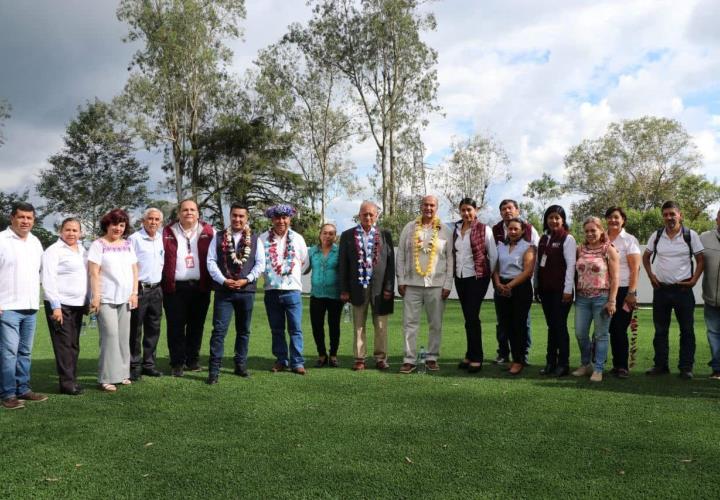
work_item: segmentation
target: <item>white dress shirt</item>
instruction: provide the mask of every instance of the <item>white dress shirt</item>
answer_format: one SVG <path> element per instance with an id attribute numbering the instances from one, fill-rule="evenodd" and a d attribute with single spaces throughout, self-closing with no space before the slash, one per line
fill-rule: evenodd
<path id="1" fill-rule="evenodd" d="M 274 236 L 277 243 L 277 251 L 278 259 L 282 259 L 286 248 L 288 235 L 291 239 L 295 254 L 294 258 L 295 262 L 290 275 L 282 277 L 277 276 L 271 267 L 272 263 L 265 247 L 265 244 L 268 240 L 271 229 L 261 234 L 258 240 L 258 250 L 265 252 L 265 290 L 302 290 L 302 280 L 301 282 L 302 271 L 308 258 L 308 250 L 304 238 L 296 232 L 290 229 L 286 233 L 283 237 Z"/>
<path id="2" fill-rule="evenodd" d="M 629 286 L 630 268 L 628 263 L 627 256 L 635 254 L 640 255 L 640 248 L 638 240 L 632 235 L 626 232 L 624 227 L 612 243 L 618 252 L 619 258 L 619 287 L 625 287 Z"/>
<path id="3" fill-rule="evenodd" d="M 49 302 L 52 309 L 58 309 L 63 305 L 80 307 L 85 305 L 88 297 L 87 252 L 81 244 L 76 244 L 77 250 L 76 252 L 60 238 L 55 243 L 48 247 L 42 257 L 42 283 L 45 299 Z"/>
<path id="4" fill-rule="evenodd" d="M 177 257 L 175 271 L 175 281 L 200 280 L 200 266 L 198 246 L 198 238 L 202 228 L 198 222 L 190 231 L 185 231 L 179 223 L 174 223 L 171 229 L 174 233 L 178 243 L 177 248 Z M 190 253 L 193 257 L 193 267 L 187 267 L 186 263 L 186 259 Z M 188 242 L 189 240 L 190 252 L 188 250 Z"/>
<path id="5" fill-rule="evenodd" d="M 692 274 L 691 270 L 690 249 L 685 241 L 681 230 L 671 239 L 667 234 L 667 230 L 665 229 L 658 240 L 657 252 L 655 261 L 652 265 L 655 274 L 659 282 L 666 284 L 673 284 L 690 279 Z M 690 230 L 692 253 L 695 255 L 701 254 L 704 248 L 697 233 L 693 230 Z M 646 253 L 652 253 L 655 249 L 655 242 L 657 233 L 653 232 L 649 238 L 646 249 Z"/>
<path id="6" fill-rule="evenodd" d="M 467 230 L 464 235 L 461 233 L 462 220 L 456 224 L 457 239 L 455 239 L 456 260 L 457 278 L 476 277 L 475 267 L 470 238 L 471 229 Z M 491 227 L 486 226 L 484 243 L 487 254 L 487 259 L 491 276 L 497 263 L 498 255 L 497 247 L 495 243 Z"/>
<path id="7" fill-rule="evenodd" d="M 207 266 L 209 274 L 216 283 L 223 285 L 226 278 L 222 273 L 217 263 L 217 237 L 225 237 L 225 231 L 215 233 L 208 249 Z M 265 256 L 264 247 L 258 238 L 255 255 L 255 264 L 247 276 L 248 281 L 251 283 L 256 281 L 265 269 Z M 233 241 L 236 249 L 241 238 L 244 238 L 244 231 L 233 232 Z"/>
<path id="8" fill-rule="evenodd" d="M 156 231 L 155 235 L 152 239 L 143 227 L 140 230 L 132 234 L 128 239 L 131 243 L 135 252 L 138 262 L 138 281 L 143 283 L 152 284 L 156 284 L 161 281 L 164 264 L 164 249 L 161 231 Z"/>
<path id="9" fill-rule="evenodd" d="M 9 227 L 0 233 L 0 310 L 39 310 L 40 278 L 40 272 L 43 249 L 39 240 L 31 233 L 23 240 Z"/>

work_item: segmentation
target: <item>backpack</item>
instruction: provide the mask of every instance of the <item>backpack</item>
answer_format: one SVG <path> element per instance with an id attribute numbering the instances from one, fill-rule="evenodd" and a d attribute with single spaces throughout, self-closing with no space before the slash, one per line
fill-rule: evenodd
<path id="1" fill-rule="evenodd" d="M 694 273 L 694 266 L 693 253 L 691 241 L 691 236 L 690 229 L 684 226 L 681 226 L 683 238 L 688 247 L 689 251 L 689 255 L 691 266 L 691 277 Z M 661 228 L 656 231 L 656 234 L 653 246 L 654 248 L 652 254 L 651 263 L 654 263 L 655 258 L 657 254 L 657 245 L 660 238 L 665 228 Z"/>

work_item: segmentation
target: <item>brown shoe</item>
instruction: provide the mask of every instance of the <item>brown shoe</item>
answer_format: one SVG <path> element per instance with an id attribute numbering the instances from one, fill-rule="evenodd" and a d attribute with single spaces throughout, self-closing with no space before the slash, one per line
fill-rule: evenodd
<path id="1" fill-rule="evenodd" d="M 410 374 L 416 370 L 416 366 L 412 364 L 408 363 L 403 363 L 399 371 L 399 373 L 404 374 Z"/>
<path id="2" fill-rule="evenodd" d="M 525 366 L 521 363 L 512 363 L 508 373 L 511 375 L 517 375 L 521 373 L 524 367 Z"/>
<path id="3" fill-rule="evenodd" d="M 365 370 L 365 363 L 362 361 L 355 361 L 352 368 L 353 371 L 361 371 Z"/>
<path id="4" fill-rule="evenodd" d="M 27 401 L 40 402 L 48 400 L 48 396 L 43 394 L 36 393 L 29 391 L 23 395 L 17 396 L 19 400 Z"/>
<path id="5" fill-rule="evenodd" d="M 305 375 L 306 373 L 306 371 L 304 367 L 303 366 L 299 366 L 292 369 L 292 372 L 299 375 Z"/>
<path id="6" fill-rule="evenodd" d="M 384 360 L 378 360 L 375 365 L 376 369 L 381 370 L 381 371 L 390 369 L 390 365 Z"/>
<path id="7" fill-rule="evenodd" d="M 432 371 L 439 371 L 440 367 L 436 360 L 427 360 L 425 364 L 427 370 Z"/>
<path id="8" fill-rule="evenodd" d="M 2 406 L 6 409 L 10 410 L 21 409 L 25 408 L 24 403 L 17 398 L 13 397 L 2 401 Z"/>
<path id="9" fill-rule="evenodd" d="M 275 373 L 284 371 L 288 368 L 285 365 L 279 362 L 275 362 L 271 368 L 271 372 Z"/>

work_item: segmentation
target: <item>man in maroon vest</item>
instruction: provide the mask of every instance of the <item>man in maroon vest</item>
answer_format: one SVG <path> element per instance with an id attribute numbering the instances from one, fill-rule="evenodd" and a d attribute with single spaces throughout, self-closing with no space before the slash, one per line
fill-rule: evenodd
<path id="1" fill-rule="evenodd" d="M 507 239 L 507 221 L 520 217 L 520 212 L 517 201 L 510 199 L 505 199 L 501 201 L 499 208 L 501 219 L 492 229 L 496 244 Z M 501 329 L 498 321 L 496 332 L 498 346 L 496 362 L 498 364 L 506 363 L 509 359 L 510 355 L 510 349 L 508 337 Z M 524 239 L 537 247 L 539 240 L 539 236 L 536 230 L 531 224 L 527 223 Z M 527 335 L 527 346 L 525 363 L 527 364 L 527 353 L 531 345 L 531 335 L 530 316 L 528 316 Z"/>
<path id="2" fill-rule="evenodd" d="M 194 200 L 188 199 L 181 202 L 178 209 L 178 221 L 169 223 L 163 230 L 164 262 L 162 282 L 163 300 L 167 321 L 168 343 L 172 376 L 183 377 L 183 370 L 200 371 L 199 352 L 202 341 L 203 329 L 210 300 L 211 279 L 207 267 L 207 256 L 209 247 L 214 235 L 214 230 L 211 225 L 199 220 L 199 208 Z"/>
<path id="3" fill-rule="evenodd" d="M 207 264 L 209 273 L 213 280 L 213 286 L 215 293 L 213 315 L 213 328 L 210 343 L 209 373 L 207 383 L 211 385 L 217 384 L 224 351 L 224 342 L 234 310 L 236 334 L 234 353 L 235 374 L 244 377 L 248 377 L 247 358 L 252 313 L 254 304 L 257 280 L 265 269 L 264 247 L 258 251 L 257 240 L 258 236 L 252 232 L 248 221 L 249 215 L 247 207 L 238 203 L 233 203 L 230 210 L 230 227 L 216 234 L 209 248 Z"/>

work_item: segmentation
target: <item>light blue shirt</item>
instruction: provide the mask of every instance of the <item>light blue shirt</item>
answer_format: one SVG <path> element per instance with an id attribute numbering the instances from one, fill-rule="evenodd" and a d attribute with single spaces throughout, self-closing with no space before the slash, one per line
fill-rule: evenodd
<path id="1" fill-rule="evenodd" d="M 516 245 L 512 252 L 509 251 L 510 247 L 501 241 L 498 246 L 498 271 L 501 278 L 506 279 L 513 279 L 524 271 L 524 256 L 527 250 L 533 245 L 522 238 Z"/>
<path id="2" fill-rule="evenodd" d="M 164 262 L 164 249 L 161 230 L 156 231 L 154 238 L 150 237 L 143 227 L 140 230 L 132 234 L 128 239 L 131 243 L 138 260 L 138 280 L 143 283 L 157 284 L 161 281 Z"/>

